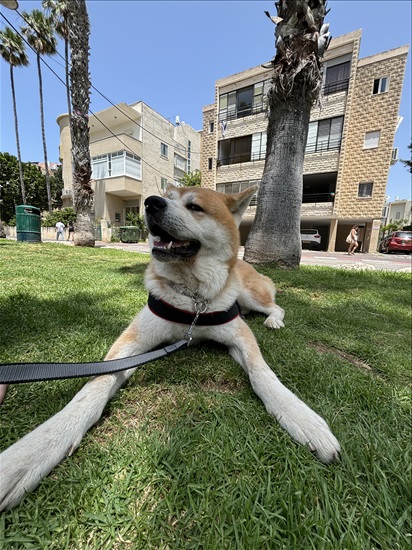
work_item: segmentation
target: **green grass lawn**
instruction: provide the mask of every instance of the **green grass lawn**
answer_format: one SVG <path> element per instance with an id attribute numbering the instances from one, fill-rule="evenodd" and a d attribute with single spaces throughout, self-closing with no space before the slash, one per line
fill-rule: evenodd
<path id="1" fill-rule="evenodd" d="M 275 332 L 263 327 L 264 316 L 254 315 L 248 318 L 266 359 L 284 383 L 326 419 L 343 447 L 342 462 L 326 468 L 304 448 L 295 444 L 269 415 L 251 389 L 244 373 L 222 348 L 209 343 L 144 366 L 108 405 L 101 421 L 86 436 L 76 453 L 55 469 L 16 509 L 0 514 L 0 547 L 7 549 L 239 549 L 246 550 L 275 549 L 411 549 L 411 430 L 410 426 L 411 276 L 386 272 L 354 272 L 329 268 L 303 267 L 294 273 L 267 267 L 260 270 L 272 278 L 280 291 L 278 302 L 286 311 L 285 328 Z M 88 361 L 100 359 L 146 301 L 143 278 L 148 256 L 107 249 L 82 249 L 53 244 L 26 244 L 0 240 L 0 362 L 33 361 Z M 5 448 L 64 406 L 84 383 L 84 379 L 11 386 L 0 414 L 1 448 Z"/>

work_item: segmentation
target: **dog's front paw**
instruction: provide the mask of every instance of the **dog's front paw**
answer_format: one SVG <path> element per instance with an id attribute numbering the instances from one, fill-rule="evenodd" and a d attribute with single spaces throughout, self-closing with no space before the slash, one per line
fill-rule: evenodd
<path id="1" fill-rule="evenodd" d="M 23 499 L 26 493 L 35 489 L 42 477 L 41 467 L 36 465 L 37 458 L 33 456 L 29 449 L 19 449 L 20 452 L 16 453 L 15 444 L 0 455 L 0 468 L 1 472 L 0 483 L 0 511 L 13 508 Z"/>
<path id="2" fill-rule="evenodd" d="M 328 464 L 337 461 L 340 455 L 341 449 L 339 442 L 333 434 L 325 420 L 306 405 L 300 401 L 289 414 L 285 414 L 278 418 L 280 425 L 287 430 L 294 440 L 303 445 L 306 445 L 317 457 L 323 463 Z"/>
<path id="3" fill-rule="evenodd" d="M 274 303 L 272 310 L 270 314 L 267 318 L 264 323 L 265 326 L 272 329 L 277 329 L 281 328 L 285 326 L 283 320 L 285 315 L 285 311 L 281 307 Z"/>
<path id="4" fill-rule="evenodd" d="M 271 315 L 264 321 L 264 325 L 268 328 L 273 329 L 277 329 L 282 328 L 285 326 L 282 319 L 279 318 Z"/>

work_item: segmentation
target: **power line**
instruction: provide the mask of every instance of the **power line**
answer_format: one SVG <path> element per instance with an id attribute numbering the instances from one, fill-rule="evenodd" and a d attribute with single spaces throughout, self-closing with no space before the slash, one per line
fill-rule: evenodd
<path id="1" fill-rule="evenodd" d="M 141 130 L 146 132 L 167 145 L 178 148 L 175 144 L 172 144 L 162 140 L 161 138 L 143 126 L 131 117 L 125 112 L 116 104 L 105 95 L 92 84 L 91 83 L 91 88 L 94 90 L 103 98 L 120 112 L 134 124 L 136 124 Z M 15 10 L 18 15 L 38 34 L 38 32 L 24 16 L 17 10 Z M 57 55 L 66 62 L 66 60 L 57 49 L 56 51 Z M 44 40 L 50 44 L 50 42 L 46 36 L 42 36 L 43 40 Z M 200 151 L 192 151 L 192 154 L 196 154 L 201 155 Z M 67 87 L 66 83 L 60 79 L 63 84 Z M 58 61 L 54 60 L 56 63 Z M 59 65 L 63 67 L 60 63 Z M 4 17 L 6 20 L 7 21 L 6 17 Z"/>
<path id="2" fill-rule="evenodd" d="M 104 128 L 124 146 L 130 152 L 134 155 L 139 157 L 141 161 L 153 170 L 163 176 L 169 177 L 169 175 L 162 172 L 157 168 L 154 167 L 127 145 L 106 125 L 102 121 L 90 108 L 88 110 L 90 114 L 94 116 L 98 122 L 100 122 Z M 18 34 L 36 55 L 39 55 L 39 57 L 42 62 L 56 77 L 66 88 L 66 84 L 54 70 L 50 66 L 44 59 L 29 43 L 26 39 L 13 25 L 7 18 L 4 14 L 0 12 L 2 16 L 13 30 Z M 159 137 L 154 134 L 150 134 L 152 135 L 161 141 L 162 141 Z M 121 112 L 126 116 L 128 116 L 121 109 L 117 109 Z M 133 122 L 137 122 L 129 117 Z M 144 129 L 146 132 L 150 133 L 148 130 Z M 142 129 L 143 131 L 143 126 L 139 125 Z M 114 103 L 113 105 L 118 108 Z"/>

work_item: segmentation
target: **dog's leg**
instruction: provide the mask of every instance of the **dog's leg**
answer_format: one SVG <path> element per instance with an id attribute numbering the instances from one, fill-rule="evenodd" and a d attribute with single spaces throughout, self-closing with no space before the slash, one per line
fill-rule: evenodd
<path id="1" fill-rule="evenodd" d="M 23 498 L 26 493 L 35 489 L 41 480 L 67 455 L 71 455 L 78 446 L 88 429 L 98 421 L 107 402 L 133 373 L 136 369 L 130 369 L 119 373 L 93 378 L 79 391 L 66 407 L 40 426 L 7 449 L 0 456 L 0 510 L 16 506 Z M 151 330 L 149 335 L 145 330 L 144 344 L 139 342 L 136 328 L 137 324 L 136 319 L 124 332 L 114 344 L 105 359 L 118 358 L 146 352 L 160 343 L 160 338 L 155 336 L 155 332 Z"/>
<path id="2" fill-rule="evenodd" d="M 273 293 L 266 289 L 256 292 L 252 289 L 249 289 L 244 291 L 239 299 L 238 299 L 242 312 L 246 314 L 250 311 L 253 311 L 263 313 L 268 316 L 264 322 L 265 326 L 272 329 L 278 329 L 285 326 L 283 321 L 285 314 L 284 310 L 274 302 Z"/>
<path id="3" fill-rule="evenodd" d="M 285 326 L 283 322 L 285 313 L 283 309 L 275 303 L 276 290 L 274 285 L 270 278 L 259 273 L 249 264 L 243 261 L 237 260 L 236 269 L 242 288 L 241 292 L 238 299 L 242 312 L 246 314 L 250 311 L 254 311 L 265 314 L 268 316 L 264 323 L 267 328 L 277 329 Z"/>
<path id="4" fill-rule="evenodd" d="M 329 463 L 337 459 L 340 452 L 340 445 L 325 421 L 282 384 L 264 360 L 251 329 L 240 319 L 234 333 L 226 341 L 230 341 L 229 352 L 234 359 L 242 366 L 249 377 L 253 389 L 263 402 L 268 412 L 276 418 L 280 424 L 297 442 L 308 446 L 322 462 Z"/>

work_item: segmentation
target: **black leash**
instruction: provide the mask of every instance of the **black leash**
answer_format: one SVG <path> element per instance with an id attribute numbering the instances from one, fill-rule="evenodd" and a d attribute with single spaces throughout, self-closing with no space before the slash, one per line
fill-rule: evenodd
<path id="1" fill-rule="evenodd" d="M 140 366 L 167 356 L 184 349 L 189 345 L 190 339 L 185 339 L 178 342 L 157 350 L 152 351 L 142 354 L 119 359 L 99 362 L 69 363 L 18 363 L 4 364 L 0 365 L 0 383 L 8 383 L 12 384 L 51 380 L 67 379 L 81 377 L 87 377 L 98 375 L 110 374 Z"/>
<path id="2" fill-rule="evenodd" d="M 107 361 L 75 363 L 20 363 L 0 364 L 0 384 L 12 384 L 95 376 L 114 373 L 141 366 L 145 364 L 168 356 L 189 346 L 192 340 L 192 331 L 196 324 L 206 326 L 223 324 L 231 321 L 240 314 L 240 309 L 237 303 L 233 304 L 227 311 L 205 313 L 207 308 L 207 302 L 194 301 L 195 313 L 182 311 L 161 300 L 154 298 L 150 293 L 148 305 L 152 312 L 163 319 L 183 324 L 190 324 L 183 340 L 159 349 L 142 354 Z"/>

